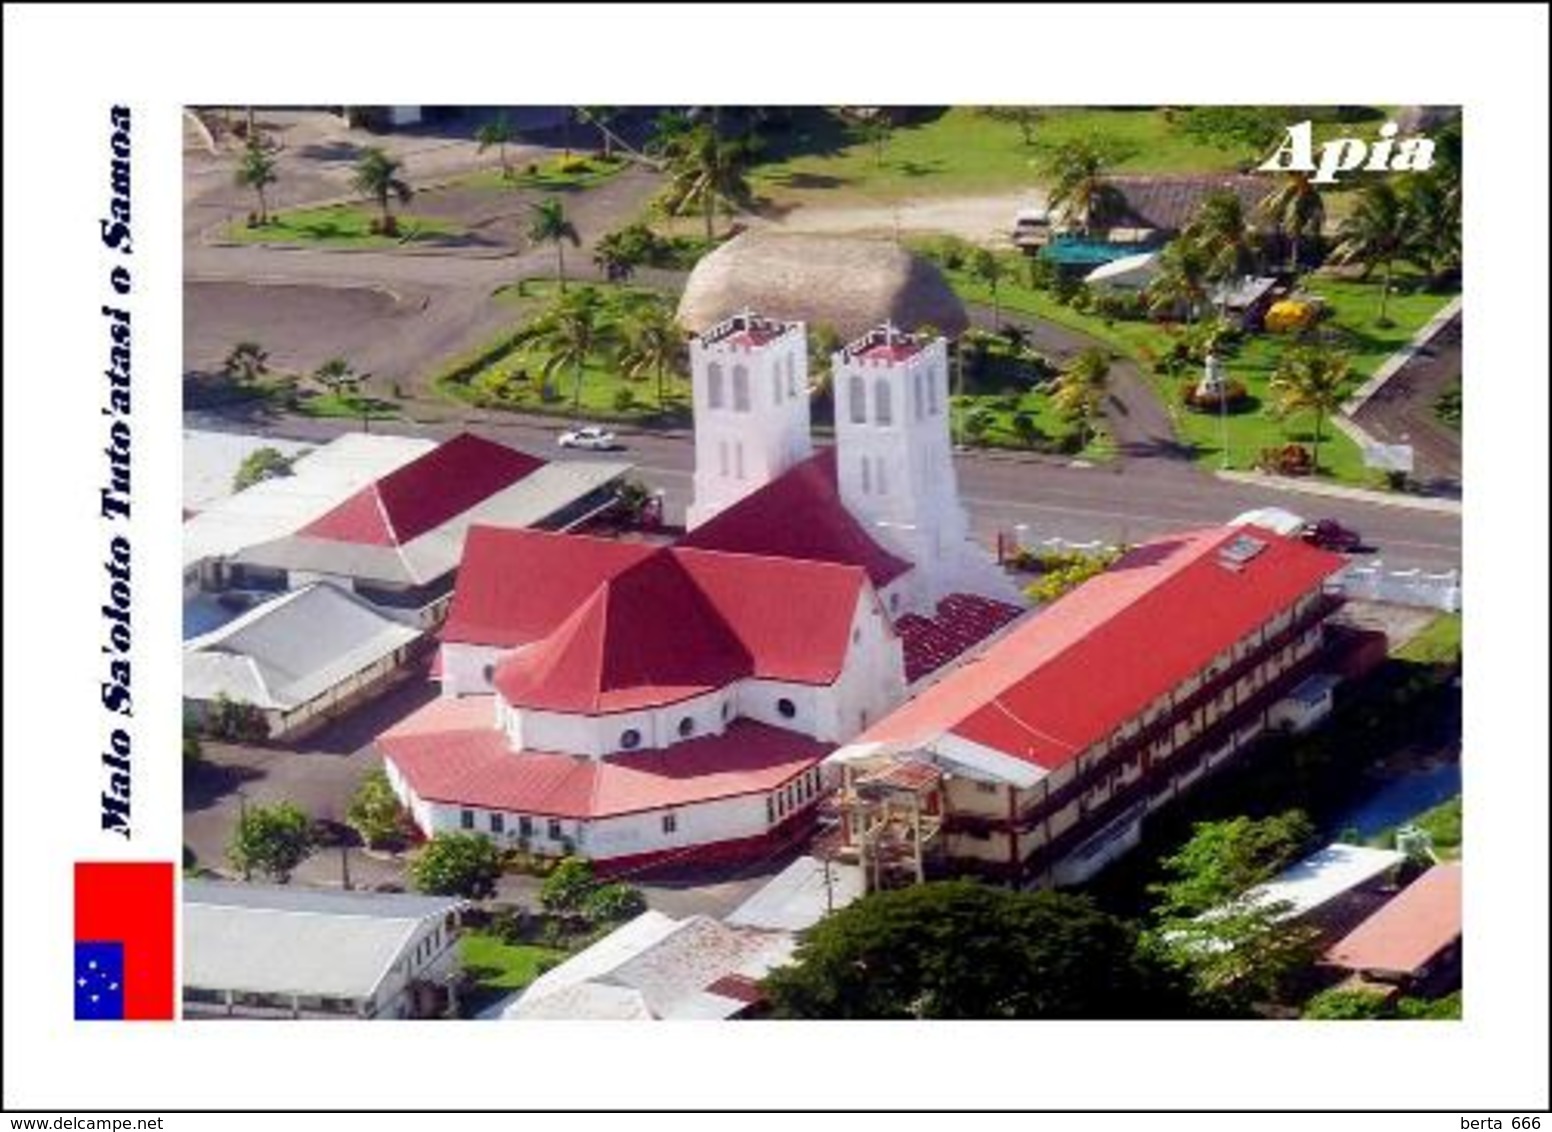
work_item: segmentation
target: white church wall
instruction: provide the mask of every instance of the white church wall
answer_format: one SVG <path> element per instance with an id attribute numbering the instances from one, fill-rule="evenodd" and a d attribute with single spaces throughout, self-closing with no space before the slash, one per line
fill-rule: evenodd
<path id="1" fill-rule="evenodd" d="M 441 645 L 442 693 L 448 696 L 487 694 L 494 690 L 491 680 L 495 665 L 503 658 L 520 650 L 510 649 L 457 642 L 448 642 Z"/>

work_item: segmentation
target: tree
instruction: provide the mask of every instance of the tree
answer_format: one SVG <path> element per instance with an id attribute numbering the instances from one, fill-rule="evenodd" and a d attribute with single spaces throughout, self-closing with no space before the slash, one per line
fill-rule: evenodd
<path id="1" fill-rule="evenodd" d="M 1016 125 L 1019 130 L 1024 146 L 1032 146 L 1035 141 L 1035 129 L 1045 117 L 1045 112 L 1041 108 L 1029 106 L 991 106 L 983 108 L 981 112 L 988 117 Z"/>
<path id="2" fill-rule="evenodd" d="M 1334 987 L 1315 994 L 1305 1005 L 1300 1017 L 1307 1020 L 1362 1020 L 1388 1017 L 1392 1013 L 1383 995 L 1371 991 Z"/>
<path id="3" fill-rule="evenodd" d="M 615 342 L 617 336 L 615 328 L 606 321 L 602 304 L 597 292 L 592 287 L 585 287 L 558 300 L 548 313 L 539 320 L 533 336 L 534 343 L 545 355 L 540 369 L 543 380 L 548 384 L 557 372 L 569 368 L 573 373 L 573 413 L 580 413 L 584 369 L 594 353 Z"/>
<path id="4" fill-rule="evenodd" d="M 969 266 L 972 275 L 989 288 L 993 307 L 993 329 L 1000 325 L 999 285 L 1006 272 L 1004 264 L 990 249 L 978 248 L 972 255 Z"/>
<path id="5" fill-rule="evenodd" d="M 1110 370 L 1110 362 L 1106 350 L 1090 346 L 1066 363 L 1058 377 L 1052 403 L 1066 419 L 1077 422 L 1079 426 L 1081 447 L 1090 443 L 1093 418 L 1101 412 L 1104 404 Z"/>
<path id="6" fill-rule="evenodd" d="M 660 112 L 653 120 L 650 134 L 644 149 L 651 156 L 662 159 L 670 159 L 678 153 L 694 129 L 694 124 L 686 114 L 678 110 L 671 109 Z"/>
<path id="7" fill-rule="evenodd" d="M 1106 176 L 1111 159 L 1098 142 L 1092 139 L 1078 139 L 1061 144 L 1051 151 L 1043 164 L 1051 184 L 1047 194 L 1048 204 L 1052 211 L 1059 211 L 1068 219 L 1076 219 L 1085 235 L 1104 222 L 1114 210 L 1118 200 L 1118 193 Z"/>
<path id="8" fill-rule="evenodd" d="M 731 208 L 742 207 L 750 201 L 752 195 L 745 173 L 752 155 L 752 144 L 746 139 L 724 139 L 710 125 L 701 125 L 677 140 L 668 155 L 670 177 L 667 198 L 669 212 L 679 216 L 696 207 L 702 210 L 705 221 L 705 238 L 708 245 L 714 241 L 715 213 L 719 203 Z"/>
<path id="9" fill-rule="evenodd" d="M 478 145 L 477 152 L 481 154 L 493 146 L 498 149 L 499 160 L 504 178 L 511 178 L 512 172 L 507 155 L 507 147 L 513 139 L 513 132 L 506 114 L 502 112 L 494 119 L 483 124 L 475 134 Z"/>
<path id="10" fill-rule="evenodd" d="M 1258 210 L 1264 218 L 1290 240 L 1290 269 L 1297 271 L 1301 261 L 1301 241 L 1317 242 L 1320 237 L 1325 223 L 1325 205 L 1318 186 L 1314 183 L 1312 174 L 1301 170 L 1291 170 L 1283 175 L 1282 182 L 1259 203 Z"/>
<path id="11" fill-rule="evenodd" d="M 1446 181 L 1430 173 L 1410 176 L 1403 181 L 1402 204 L 1408 236 L 1403 258 L 1426 273 L 1431 286 L 1439 286 L 1461 269 L 1461 223 L 1458 199 L 1453 201 Z"/>
<path id="12" fill-rule="evenodd" d="M 382 213 L 380 231 L 390 235 L 397 231 L 396 221 L 390 212 L 389 197 L 395 197 L 402 203 L 408 202 L 414 193 L 412 187 L 399 176 L 404 164 L 377 147 L 367 147 L 356 163 L 352 185 L 355 190 L 376 200 Z"/>
<path id="13" fill-rule="evenodd" d="M 199 734 L 198 722 L 192 715 L 184 714 L 182 730 L 182 746 L 183 766 L 186 771 L 203 763 L 203 749 Z"/>
<path id="14" fill-rule="evenodd" d="M 791 965 L 772 971 L 763 984 L 778 1017 L 807 1019 L 910 1019 L 1143 1018 L 1176 1015 L 1184 1005 L 1175 980 L 1137 948 L 1137 934 L 1129 924 L 1098 910 L 1085 898 L 1048 891 L 1025 893 L 958 879 L 869 894 L 822 920 L 802 938 Z"/>
<path id="15" fill-rule="evenodd" d="M 1339 241 L 1331 256 L 1336 263 L 1361 263 L 1366 277 L 1377 267 L 1382 271 L 1380 303 L 1377 326 L 1390 326 L 1387 311 L 1394 262 L 1405 255 L 1409 247 L 1408 215 L 1399 195 L 1387 179 L 1374 179 L 1365 183 L 1353 212 L 1341 224 L 1338 231 Z"/>
<path id="16" fill-rule="evenodd" d="M 1026 412 L 1019 412 L 1014 415 L 1012 419 L 1013 430 L 1019 441 L 1025 448 L 1033 448 L 1040 439 L 1042 435 L 1038 425 L 1033 416 Z"/>
<path id="17" fill-rule="evenodd" d="M 573 246 L 579 246 L 581 242 L 578 231 L 566 216 L 562 202 L 557 197 L 549 197 L 530 204 L 530 223 L 527 233 L 528 239 L 537 244 L 552 243 L 556 249 L 558 290 L 564 292 L 566 288 L 564 245 L 569 242 Z"/>
<path id="18" fill-rule="evenodd" d="M 1148 285 L 1147 292 L 1150 308 L 1153 313 L 1169 316 L 1183 307 L 1188 322 L 1193 321 L 1202 305 L 1207 302 L 1211 263 L 1208 254 L 1198 242 L 1181 236 L 1169 243 L 1159 255 L 1159 275 Z"/>
<path id="19" fill-rule="evenodd" d="M 257 342 L 249 341 L 241 341 L 234 346 L 222 363 L 222 372 L 230 379 L 245 384 L 252 383 L 269 372 L 267 364 L 268 355 Z"/>
<path id="20" fill-rule="evenodd" d="M 1150 942 L 1164 960 L 1191 981 L 1198 1003 L 1229 1012 L 1249 1012 L 1256 1004 L 1283 1000 L 1292 975 L 1307 968 L 1316 958 L 1319 933 L 1317 928 L 1289 920 L 1289 902 L 1270 902 L 1243 895 L 1196 918 L 1167 920 Z"/>
<path id="21" fill-rule="evenodd" d="M 1195 241 L 1201 248 L 1208 261 L 1207 276 L 1222 284 L 1247 273 L 1254 267 L 1256 256 L 1253 233 L 1239 197 L 1232 192 L 1221 191 L 1208 194 L 1201 203 L 1195 216 L 1183 234 L 1186 239 Z"/>
<path id="22" fill-rule="evenodd" d="M 629 884 L 616 882 L 597 885 L 584 897 L 581 908 L 583 915 L 594 924 L 618 923 L 635 918 L 647 910 L 647 903 L 640 890 Z"/>
<path id="23" fill-rule="evenodd" d="M 1279 360 L 1268 388 L 1278 397 L 1273 407 L 1276 414 L 1282 417 L 1302 410 L 1314 413 L 1314 429 L 1312 449 L 1312 468 L 1319 472 L 1319 451 L 1325 419 L 1339 410 L 1346 397 L 1350 366 L 1346 355 L 1321 345 L 1301 345 L 1286 351 Z"/>
<path id="24" fill-rule="evenodd" d="M 599 886 L 592 863 L 583 857 L 568 856 L 560 861 L 544 880 L 540 892 L 540 905 L 546 912 L 563 915 L 580 914 L 589 898 Z"/>
<path id="25" fill-rule="evenodd" d="M 873 147 L 875 166 L 880 168 L 883 164 L 885 151 L 893 131 L 893 126 L 887 113 L 880 109 L 862 123 L 861 132 L 866 141 Z"/>
<path id="26" fill-rule="evenodd" d="M 1269 879 L 1308 853 L 1316 839 L 1316 830 L 1305 812 L 1294 809 L 1258 820 L 1243 816 L 1219 821 L 1194 823 L 1191 836 L 1181 848 L 1160 862 L 1170 879 L 1152 888 L 1163 899 L 1160 906 L 1167 915 L 1196 915 L 1225 903 Z"/>
<path id="27" fill-rule="evenodd" d="M 278 180 L 275 159 L 264 150 L 256 137 L 250 135 L 248 142 L 235 172 L 235 182 L 238 186 L 253 189 L 259 202 L 258 225 L 268 224 L 266 188 Z"/>
<path id="28" fill-rule="evenodd" d="M 610 106 L 579 107 L 582 116 L 598 130 L 603 152 L 603 157 L 607 160 L 612 158 L 613 135 L 609 128 L 610 123 L 619 115 L 619 108 Z"/>
<path id="29" fill-rule="evenodd" d="M 313 378 L 332 395 L 344 399 L 357 393 L 365 376 L 357 373 L 344 357 L 333 357 L 322 364 L 314 371 Z"/>
<path id="30" fill-rule="evenodd" d="M 411 882 L 418 891 L 429 894 L 462 896 L 472 899 L 483 899 L 494 894 L 501 869 L 499 854 L 493 843 L 480 834 L 465 832 L 438 833 L 417 855 L 410 867 Z"/>
<path id="31" fill-rule="evenodd" d="M 367 846 L 377 848 L 393 844 L 402 832 L 405 812 L 393 790 L 385 771 L 381 768 L 374 768 L 363 777 L 347 809 L 346 821 L 360 836 Z"/>
<path id="32" fill-rule="evenodd" d="M 292 459 L 274 448 L 265 446 L 255 450 L 245 457 L 234 476 L 232 483 L 232 491 L 237 492 L 264 480 L 292 475 Z"/>
<path id="33" fill-rule="evenodd" d="M 659 409 L 666 408 L 666 377 L 668 373 L 683 374 L 686 361 L 685 337 L 667 306 L 658 300 L 640 308 L 625 326 L 624 345 L 619 361 L 627 376 L 639 380 L 650 374 L 656 375 L 657 399 Z"/>
<path id="34" fill-rule="evenodd" d="M 256 870 L 281 883 L 285 883 L 294 869 L 309 855 L 312 847 L 312 823 L 307 814 L 293 803 L 283 802 L 270 806 L 246 807 L 241 814 L 228 851 L 229 861 L 246 876 Z"/>

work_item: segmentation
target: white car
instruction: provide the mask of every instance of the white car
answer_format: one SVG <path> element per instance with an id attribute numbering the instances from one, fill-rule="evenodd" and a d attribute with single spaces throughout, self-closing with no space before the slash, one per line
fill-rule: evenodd
<path id="1" fill-rule="evenodd" d="M 560 447 L 567 448 L 577 448 L 595 450 L 610 450 L 620 447 L 613 433 L 596 426 L 586 426 L 562 433 L 557 440 Z"/>

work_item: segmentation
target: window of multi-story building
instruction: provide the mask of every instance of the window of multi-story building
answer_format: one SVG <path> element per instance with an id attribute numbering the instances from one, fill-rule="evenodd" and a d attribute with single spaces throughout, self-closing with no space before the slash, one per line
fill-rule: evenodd
<path id="1" fill-rule="evenodd" d="M 504 832 L 505 828 L 504 815 L 500 813 L 491 813 L 489 816 L 489 828 L 491 833 L 496 834 L 500 834 Z"/>
<path id="2" fill-rule="evenodd" d="M 740 365 L 735 365 L 732 371 L 733 399 L 733 407 L 736 412 L 748 412 L 751 407 L 749 374 L 747 367 Z"/>
<path id="3" fill-rule="evenodd" d="M 724 378 L 721 366 L 715 362 L 707 367 L 708 391 L 708 404 L 711 409 L 720 409 L 724 407 L 725 401 Z"/>
<path id="4" fill-rule="evenodd" d="M 663 815 L 661 825 L 663 834 L 671 834 L 677 832 L 677 818 L 675 814 L 670 813 Z"/>
<path id="5" fill-rule="evenodd" d="M 564 835 L 563 825 L 561 821 L 557 819 L 551 819 L 548 821 L 547 832 L 549 839 L 557 841 L 562 839 Z"/>
<path id="6" fill-rule="evenodd" d="M 518 818 L 518 828 L 519 836 L 523 838 L 530 838 L 533 834 L 533 819 L 527 815 L 520 815 Z"/>
<path id="7" fill-rule="evenodd" d="M 475 826 L 475 816 L 472 810 L 466 809 L 460 810 L 460 828 L 467 830 L 472 830 Z"/>
<path id="8" fill-rule="evenodd" d="M 778 699 L 776 706 L 778 713 L 784 718 L 793 718 L 796 714 L 796 705 L 791 699 L 784 697 Z"/>

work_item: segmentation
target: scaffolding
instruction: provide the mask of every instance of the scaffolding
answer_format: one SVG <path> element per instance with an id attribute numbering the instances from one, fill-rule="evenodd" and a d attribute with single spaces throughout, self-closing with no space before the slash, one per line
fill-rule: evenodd
<path id="1" fill-rule="evenodd" d="M 843 763 L 841 783 L 827 802 L 828 828 L 816 843 L 815 851 L 827 859 L 860 867 L 866 893 L 925 881 L 927 859 L 940 846 L 943 806 L 943 774 L 935 765 L 916 758 L 892 756 L 865 763 Z"/>

